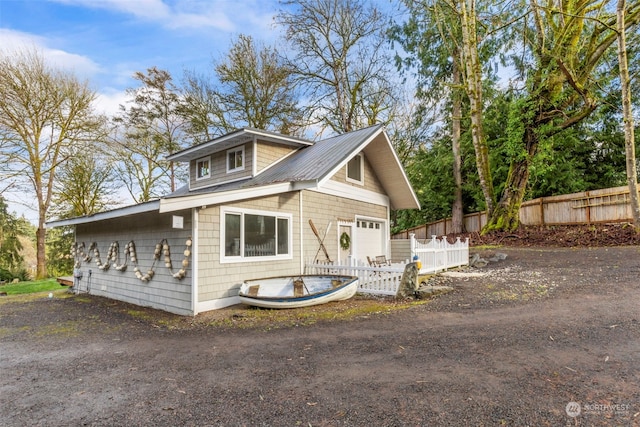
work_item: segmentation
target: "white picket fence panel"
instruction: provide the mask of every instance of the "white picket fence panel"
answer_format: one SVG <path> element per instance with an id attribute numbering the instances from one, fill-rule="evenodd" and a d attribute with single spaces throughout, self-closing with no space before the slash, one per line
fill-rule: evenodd
<path id="1" fill-rule="evenodd" d="M 306 263 L 305 274 L 336 274 L 354 276 L 359 277 L 359 292 L 364 293 L 383 295 L 396 295 L 405 268 L 410 260 L 383 267 L 371 267 L 365 262 L 351 258 L 333 263 L 325 262 L 314 262 L 310 260 Z M 411 235 L 410 243 L 412 258 L 418 256 L 422 264 L 419 274 L 433 274 L 453 268 L 469 264 L 469 242 L 467 238 L 463 241 L 459 238 L 453 243 L 449 243 L 445 238 L 439 239 L 434 235 L 430 241 L 424 243 L 417 240 L 414 235 Z"/>
<path id="2" fill-rule="evenodd" d="M 422 263 L 421 274 L 427 274 L 440 272 L 452 268 L 468 265 L 469 261 L 469 239 L 467 238 L 463 241 L 458 237 L 454 243 L 449 243 L 444 236 L 441 240 L 434 235 L 429 241 L 423 243 L 417 240 L 412 233 L 410 237 L 411 256 L 417 255 Z"/>
<path id="3" fill-rule="evenodd" d="M 370 267 L 361 261 L 353 260 L 344 260 L 337 263 L 321 262 L 307 262 L 305 270 L 305 274 L 333 274 L 353 276 L 357 276 L 359 280 L 358 292 L 381 295 L 396 295 L 406 263 L 397 264 L 387 267 Z"/>

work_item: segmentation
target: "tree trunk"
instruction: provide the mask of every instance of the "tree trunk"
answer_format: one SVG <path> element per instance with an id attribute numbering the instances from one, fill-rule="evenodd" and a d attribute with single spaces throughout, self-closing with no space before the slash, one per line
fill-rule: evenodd
<path id="1" fill-rule="evenodd" d="M 617 7 L 618 54 L 623 108 L 626 160 L 626 167 L 627 179 L 630 196 L 630 202 L 634 225 L 636 232 L 640 232 L 640 206 L 638 198 L 637 177 L 636 159 L 635 152 L 633 116 L 631 106 L 631 96 L 627 54 L 626 49 L 625 22 L 625 0 L 618 0 Z"/>
<path id="2" fill-rule="evenodd" d="M 519 226 L 519 214 L 520 206 L 523 200 L 527 186 L 530 173 L 530 163 L 537 150 L 539 143 L 537 134 L 532 123 L 527 123 L 523 137 L 523 144 L 526 153 L 511 160 L 510 166 L 503 193 L 501 198 L 492 215 L 489 216 L 488 222 L 483 229 L 483 233 L 496 230 L 509 231 L 515 231 Z M 529 116 L 526 111 L 522 111 L 523 117 Z"/>
<path id="3" fill-rule="evenodd" d="M 489 163 L 488 148 L 483 127 L 483 109 L 482 74 L 479 61 L 476 22 L 475 0 L 460 0 L 463 46 L 462 56 L 465 70 L 467 93 L 470 103 L 470 108 L 472 139 L 476 156 L 476 163 L 481 187 L 485 201 L 487 213 L 491 216 L 495 206 L 495 198 Z M 466 1 L 470 1 L 467 9 Z"/>
<path id="4" fill-rule="evenodd" d="M 453 62 L 452 117 L 452 132 L 453 172 L 455 185 L 454 194 L 454 200 L 452 206 L 452 233 L 462 233 L 464 230 L 464 222 L 462 192 L 461 157 L 460 151 L 461 128 L 462 104 L 460 93 L 461 79 L 460 70 L 458 63 L 459 54 L 455 53 Z"/>
<path id="5" fill-rule="evenodd" d="M 170 164 L 170 190 L 172 193 L 175 192 L 176 188 L 175 175 L 175 165 L 173 161 L 171 161 Z"/>
<path id="6" fill-rule="evenodd" d="M 43 279 L 47 277 L 45 244 L 46 242 L 46 230 L 44 222 L 44 215 L 41 215 L 39 219 L 39 226 L 36 232 L 36 279 Z"/>
<path id="7" fill-rule="evenodd" d="M 507 179 L 506 185 L 501 198 L 487 224 L 482 233 L 495 230 L 513 231 L 519 227 L 519 210 L 523 199 L 529 176 L 529 165 L 527 160 L 519 160 L 511 163 Z"/>

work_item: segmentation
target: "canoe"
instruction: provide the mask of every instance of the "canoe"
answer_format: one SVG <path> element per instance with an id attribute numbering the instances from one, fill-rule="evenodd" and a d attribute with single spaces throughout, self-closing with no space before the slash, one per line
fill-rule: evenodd
<path id="1" fill-rule="evenodd" d="M 296 308 L 321 304 L 329 302 L 349 299 L 355 295 L 358 285 L 358 278 L 354 276 L 326 275 L 304 275 L 300 276 L 287 276 L 266 278 L 244 281 L 240 288 L 239 295 L 241 302 L 248 305 L 267 308 Z"/>

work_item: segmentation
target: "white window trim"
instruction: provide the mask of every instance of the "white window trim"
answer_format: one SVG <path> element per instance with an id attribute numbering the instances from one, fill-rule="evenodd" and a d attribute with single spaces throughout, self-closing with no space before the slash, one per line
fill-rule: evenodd
<path id="1" fill-rule="evenodd" d="M 225 160 L 227 169 L 227 173 L 242 171 L 245 169 L 246 160 L 245 153 L 245 149 L 244 145 L 240 147 L 237 147 L 227 150 Z M 240 151 L 241 152 L 242 160 L 242 166 L 234 168 L 230 168 L 229 165 L 229 154 L 238 152 Z"/>
<path id="2" fill-rule="evenodd" d="M 362 154 L 358 154 L 353 158 L 359 158 L 360 160 L 360 174 L 361 180 L 357 180 L 349 177 L 349 164 L 353 159 L 350 160 L 346 165 L 346 181 L 352 183 L 362 185 L 364 185 L 364 157 Z"/>
<path id="3" fill-rule="evenodd" d="M 211 165 L 212 167 L 211 160 L 211 156 L 207 156 L 196 160 L 195 163 L 195 169 L 196 169 L 195 173 L 196 181 L 206 179 L 211 177 Z M 207 175 L 199 176 L 199 169 L 198 164 L 203 161 L 208 161 L 209 164 L 208 171 Z"/>
<path id="4" fill-rule="evenodd" d="M 219 244 L 220 250 L 220 264 L 233 263 L 239 263 L 293 259 L 293 215 L 289 213 L 275 212 L 222 206 L 220 209 L 220 240 Z M 288 219 L 288 253 L 270 256 L 257 256 L 245 257 L 243 253 L 244 251 L 244 214 L 271 216 L 276 218 L 276 224 L 278 219 Z M 225 230 L 225 214 L 237 214 L 241 215 L 240 227 L 241 229 L 241 245 L 240 243 L 241 252 L 241 256 L 225 256 L 225 243 L 226 239 Z"/>

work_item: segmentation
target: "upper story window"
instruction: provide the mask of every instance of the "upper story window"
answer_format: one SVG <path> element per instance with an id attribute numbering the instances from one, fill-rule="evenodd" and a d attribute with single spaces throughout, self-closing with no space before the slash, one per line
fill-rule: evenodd
<path id="1" fill-rule="evenodd" d="M 347 181 L 363 185 L 364 183 L 363 172 L 364 166 L 363 168 L 364 159 L 362 154 L 358 154 L 347 163 Z"/>
<path id="2" fill-rule="evenodd" d="M 208 178 L 211 176 L 211 161 L 209 156 L 205 158 L 201 158 L 196 161 L 196 180 Z"/>
<path id="3" fill-rule="evenodd" d="M 244 170 L 244 146 L 239 148 L 235 148 L 227 151 L 227 172 L 232 172 L 237 171 Z"/>

